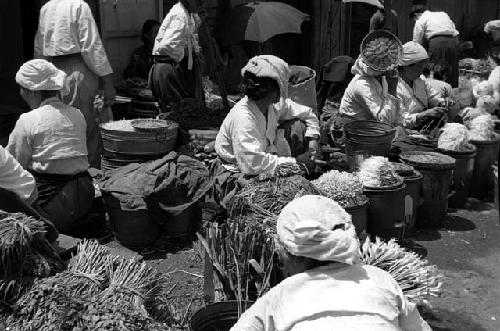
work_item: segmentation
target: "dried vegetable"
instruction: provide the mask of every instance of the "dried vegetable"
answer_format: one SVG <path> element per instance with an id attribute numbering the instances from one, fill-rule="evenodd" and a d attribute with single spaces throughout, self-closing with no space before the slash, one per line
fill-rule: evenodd
<path id="1" fill-rule="evenodd" d="M 387 158 L 379 156 L 374 156 L 369 158 L 362 163 L 360 167 L 359 173 L 359 177 L 363 185 L 363 186 L 373 188 L 380 188 L 392 186 L 397 184 L 402 183 L 402 179 L 396 172 L 393 165 L 391 164 Z"/>
<path id="2" fill-rule="evenodd" d="M 469 135 L 467 127 L 461 124 L 457 123 L 447 123 L 443 128 L 438 140 L 438 148 L 445 150 L 452 151 L 463 151 L 467 150 L 469 139 Z"/>
<path id="3" fill-rule="evenodd" d="M 403 248 L 396 243 L 395 238 L 386 243 L 377 237 L 374 242 L 367 238 L 361 248 L 363 263 L 377 267 L 388 272 L 397 282 L 401 288 L 405 296 L 411 301 L 417 303 L 427 299 L 431 296 L 440 296 L 442 281 L 443 276 L 439 274 L 436 267 L 429 264 L 427 260 L 423 259 L 418 255 Z"/>
<path id="4" fill-rule="evenodd" d="M 356 174 L 345 172 L 340 172 L 336 170 L 331 170 L 312 182 L 321 192 L 324 195 L 340 204 L 343 208 L 362 205 L 367 202 L 367 198 L 363 193 L 363 185 Z"/>
<path id="5" fill-rule="evenodd" d="M 449 156 L 440 153 L 432 152 L 406 152 L 401 154 L 401 159 L 406 163 L 414 165 L 433 165 L 440 168 L 440 165 L 455 165 L 455 159 Z"/>
<path id="6" fill-rule="evenodd" d="M 46 239 L 45 236 L 46 230 L 43 222 L 22 213 L 8 213 L 0 210 L 0 301 L 9 305 L 16 301 L 23 292 L 29 288 L 34 280 L 38 278 L 50 276 L 64 268 L 64 264 L 54 249 Z"/>

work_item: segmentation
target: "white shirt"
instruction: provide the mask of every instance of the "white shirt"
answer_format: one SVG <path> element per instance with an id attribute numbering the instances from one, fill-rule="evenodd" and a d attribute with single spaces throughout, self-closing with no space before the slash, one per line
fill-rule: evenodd
<path id="1" fill-rule="evenodd" d="M 437 35 L 441 35 L 458 36 L 459 33 L 455 27 L 455 24 L 445 12 L 437 12 L 425 11 L 421 16 L 415 23 L 413 35 L 413 41 L 417 42 L 421 44 L 424 42 L 424 39 L 428 41 L 432 37 Z"/>
<path id="2" fill-rule="evenodd" d="M 276 110 L 274 105 L 269 107 L 267 119 L 253 101 L 245 97 L 234 106 L 223 122 L 216 139 L 215 148 L 218 155 L 222 160 L 227 170 L 252 175 L 273 171 L 279 164 L 291 162 L 295 163 L 295 159 L 290 157 L 290 151 L 282 130 L 278 130 L 278 123 L 284 121 L 297 118 L 305 122 L 307 127 L 305 137 L 319 136 L 319 122 L 311 108 L 298 104 L 289 99 L 285 100 L 283 109 Z"/>
<path id="3" fill-rule="evenodd" d="M 84 61 L 91 70 L 98 76 L 105 76 L 113 73 L 103 45 L 94 19 L 88 4 L 82 0 L 51 0 L 41 7 L 38 30 L 35 37 L 34 50 L 35 58 L 43 58 L 80 53 Z"/>
<path id="4" fill-rule="evenodd" d="M 44 100 L 40 107 L 20 116 L 9 138 L 7 149 L 18 161 L 23 168 L 41 173 L 62 174 L 76 174 L 88 170 L 89 166 L 87 157 L 86 136 L 86 123 L 83 115 L 79 110 L 65 104 L 56 97 Z"/>
<path id="5" fill-rule="evenodd" d="M 414 304 L 407 301 L 396 281 L 386 272 L 374 266 L 338 264 L 331 264 L 289 277 L 273 288 L 244 313 L 231 331 L 312 331 L 353 331 L 357 330 L 380 331 L 431 331 L 430 327 L 420 316 Z"/>
<path id="6" fill-rule="evenodd" d="M 7 150 L 0 146 L 0 187 L 10 191 L 13 191 L 29 204 L 35 201 L 37 196 L 36 185 L 34 177 L 19 164 L 19 163 Z"/>
<path id="7" fill-rule="evenodd" d="M 198 36 L 196 32 L 197 26 L 200 21 L 197 14 L 190 14 L 184 6 L 179 2 L 171 8 L 171 9 L 163 21 L 155 40 L 152 55 L 166 55 L 178 62 L 182 61 L 185 55 L 185 49 L 188 48 L 188 56 L 192 56 L 192 51 L 199 52 Z"/>
<path id="8" fill-rule="evenodd" d="M 397 91 L 398 96 L 405 106 L 403 111 L 403 115 L 405 126 L 414 126 L 416 123 L 416 115 L 427 109 L 438 106 L 439 102 L 444 101 L 440 93 L 433 89 L 428 82 L 419 77 L 413 81 L 413 86 L 408 85 L 401 77 L 398 82 Z"/>
<path id="9" fill-rule="evenodd" d="M 430 78 L 425 78 L 425 80 L 434 91 L 440 92 L 441 96 L 445 92 L 448 97 L 451 97 L 452 93 L 452 86 L 448 83 L 444 81 L 436 79 L 429 77 Z"/>
<path id="10" fill-rule="evenodd" d="M 381 83 L 375 77 L 362 75 L 357 74 L 351 81 L 346 89 L 341 101 L 339 112 L 342 115 L 353 120 L 377 120 L 395 126 L 403 125 L 402 110 L 403 106 L 400 100 L 392 95 L 385 91 Z"/>

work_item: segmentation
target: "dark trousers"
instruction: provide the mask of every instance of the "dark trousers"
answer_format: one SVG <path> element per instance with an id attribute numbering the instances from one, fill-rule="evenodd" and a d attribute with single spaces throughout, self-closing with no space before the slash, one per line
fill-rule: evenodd
<path id="1" fill-rule="evenodd" d="M 454 88 L 458 87 L 458 82 L 459 70 L 458 66 L 459 58 L 459 46 L 457 37 L 445 36 L 437 36 L 432 38 L 428 42 L 428 53 L 431 63 L 438 64 L 447 64 L 450 68 L 450 72 L 448 77 L 446 81 Z"/>

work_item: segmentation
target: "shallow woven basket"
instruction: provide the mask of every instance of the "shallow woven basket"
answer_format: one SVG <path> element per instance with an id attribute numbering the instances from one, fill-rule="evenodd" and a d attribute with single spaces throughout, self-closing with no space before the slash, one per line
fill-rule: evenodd
<path id="1" fill-rule="evenodd" d="M 401 41 L 393 34 L 385 30 L 375 30 L 364 37 L 360 46 L 360 54 L 365 63 L 372 69 L 380 72 L 384 72 L 395 69 L 398 65 L 402 57 L 403 49 Z M 369 47 L 375 43 L 380 42 L 384 40 L 387 40 L 387 46 L 383 45 L 377 45 L 375 48 L 381 53 L 374 55 L 368 53 L 369 49 L 373 49 L 373 47 Z"/>
<path id="2" fill-rule="evenodd" d="M 449 156 L 439 153 L 434 152 L 414 151 L 409 152 L 405 152 L 400 155 L 400 159 L 405 163 L 417 167 L 428 169 L 442 170 L 449 169 L 453 169 L 455 166 L 455 159 Z M 425 159 L 421 157 L 427 158 Z"/>
<path id="3" fill-rule="evenodd" d="M 159 119 L 135 119 L 130 122 L 132 127 L 135 129 L 139 131 L 148 132 L 159 132 L 167 130 L 168 128 L 172 126 L 173 122 L 171 121 Z"/>

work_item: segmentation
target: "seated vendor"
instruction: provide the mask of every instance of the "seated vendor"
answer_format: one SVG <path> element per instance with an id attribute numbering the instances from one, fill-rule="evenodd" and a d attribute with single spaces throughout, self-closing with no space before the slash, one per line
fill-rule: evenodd
<path id="1" fill-rule="evenodd" d="M 360 56 L 352 67 L 352 73 L 356 75 L 349 84 L 342 98 L 339 111 L 339 117 L 335 126 L 342 126 L 346 123 L 356 120 L 374 120 L 386 123 L 395 127 L 403 124 L 402 114 L 404 106 L 399 98 L 397 94 L 397 86 L 398 78 L 393 69 L 385 72 L 375 70 L 369 67 Z"/>
<path id="2" fill-rule="evenodd" d="M 360 264 L 360 246 L 351 217 L 343 208 L 331 199 L 319 196 L 307 195 L 290 202 L 280 213 L 276 224 L 280 259 L 288 277 L 256 301 L 241 317 L 231 331 L 312 330 L 318 331 L 329 330 L 431 330 L 430 326 L 422 319 L 415 305 L 407 300 L 395 279 L 388 273 L 376 267 Z"/>
<path id="3" fill-rule="evenodd" d="M 139 78 L 144 80 L 148 79 L 150 69 L 153 63 L 152 56 L 152 52 L 156 36 L 160 27 L 160 23 L 155 20 L 147 20 L 142 27 L 142 32 L 141 36 L 143 44 L 134 50 L 131 56 L 130 61 L 123 74 L 124 78 Z"/>
<path id="4" fill-rule="evenodd" d="M 22 97 L 32 110 L 20 116 L 10 137 L 7 149 L 17 160 L 23 168 L 31 172 L 35 176 L 38 192 L 38 204 L 60 231 L 65 231 L 90 211 L 94 197 L 94 189 L 91 178 L 87 171 L 89 167 L 86 143 L 86 124 L 85 119 L 79 110 L 64 104 L 60 98 L 60 93 L 64 86 L 66 74 L 45 60 L 37 59 L 29 61 L 22 65 L 16 75 L 16 81 L 20 86 L 20 93 Z"/>
<path id="5" fill-rule="evenodd" d="M 446 99 L 441 96 L 441 93 L 433 89 L 428 82 L 420 77 L 428 65 L 429 57 L 425 48 L 416 42 L 410 41 L 403 45 L 403 56 L 398 70 L 400 78 L 397 88 L 397 93 L 400 100 L 402 100 L 405 107 L 403 114 L 405 126 L 410 127 L 415 127 L 422 123 L 425 118 L 439 118 L 445 114 L 444 108 L 439 107 L 446 104 Z"/>
<path id="6" fill-rule="evenodd" d="M 240 172 L 246 175 L 257 175 L 262 173 L 271 172 L 280 164 L 285 163 L 296 162 L 295 158 L 301 151 L 296 150 L 302 146 L 296 146 L 287 142 L 285 138 L 285 130 L 278 130 L 278 124 L 295 119 L 293 132 L 302 142 L 307 141 L 309 150 L 308 155 L 316 155 L 318 150 L 319 130 L 318 120 L 311 108 L 296 103 L 288 98 L 288 80 L 291 73 L 287 63 L 277 57 L 269 55 L 263 55 L 252 58 L 242 70 L 245 97 L 235 105 L 225 119 L 216 138 L 215 149 L 225 169 L 234 172 Z"/>
<path id="7" fill-rule="evenodd" d="M 439 63 L 435 64 L 430 62 L 427 67 L 428 71 L 428 75 L 426 76 L 425 80 L 429 85 L 432 89 L 440 93 L 441 97 L 450 97 L 452 94 L 452 86 L 448 83 L 446 81 L 449 75 L 450 70 L 451 70 L 449 66 L 443 63 Z"/>

